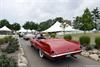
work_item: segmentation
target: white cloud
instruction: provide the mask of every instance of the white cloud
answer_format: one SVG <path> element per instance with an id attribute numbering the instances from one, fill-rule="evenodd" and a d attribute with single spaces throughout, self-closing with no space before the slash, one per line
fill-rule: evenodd
<path id="1" fill-rule="evenodd" d="M 95 7 L 99 7 L 100 9 L 100 0 L 0 0 L 0 19 L 4 19 L 5 18 L 9 20 L 9 21 L 13 23 L 14 22 L 18 22 L 22 24 L 24 23 L 24 22 L 28 20 L 32 20 L 36 22 L 45 21 L 45 20 L 54 18 L 58 16 L 61 16 L 65 18 L 66 19 L 74 19 L 72 18 L 78 15 L 81 15 L 86 7 L 87 7 L 91 10 L 95 8 Z M 22 21 L 23 23 L 21 23 Z"/>

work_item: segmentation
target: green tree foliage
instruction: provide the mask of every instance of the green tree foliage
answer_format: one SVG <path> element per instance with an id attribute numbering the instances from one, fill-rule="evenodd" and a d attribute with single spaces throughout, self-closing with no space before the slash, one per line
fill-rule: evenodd
<path id="1" fill-rule="evenodd" d="M 92 17 L 91 13 L 88 8 L 86 8 L 82 16 L 80 18 L 78 15 L 74 21 L 74 28 L 85 31 L 93 30 L 91 29 L 95 28 L 95 25 L 92 19 Z"/>
<path id="2" fill-rule="evenodd" d="M 43 31 L 47 29 L 53 25 L 55 23 L 54 20 L 50 19 L 49 20 L 42 22 L 39 24 L 38 31 Z"/>
<path id="3" fill-rule="evenodd" d="M 34 30 L 38 31 L 39 24 L 35 23 L 34 24 Z"/>
<path id="4" fill-rule="evenodd" d="M 92 17 L 93 21 L 97 22 L 97 19 L 100 19 L 100 12 L 97 6 L 92 12 Z"/>
<path id="5" fill-rule="evenodd" d="M 27 21 L 23 26 L 24 29 L 29 30 L 27 29 L 32 30 L 37 30 L 38 28 L 38 24 L 34 23 L 36 22 L 31 21 Z"/>
<path id="6" fill-rule="evenodd" d="M 16 23 L 14 23 L 11 25 L 11 29 L 15 31 L 16 31 L 20 30 L 20 26 L 21 28 L 20 24 Z"/>
<path id="7" fill-rule="evenodd" d="M 4 27 L 2 26 L 7 26 L 9 29 L 10 26 L 9 21 L 5 20 L 7 19 L 3 19 L 1 20 L 0 21 L 0 28 Z"/>
<path id="8" fill-rule="evenodd" d="M 27 30 L 30 29 L 30 22 L 28 20 L 23 26 L 23 28 Z"/>
<path id="9" fill-rule="evenodd" d="M 74 25 L 73 25 L 75 29 L 79 29 L 81 26 L 80 27 L 81 23 L 81 17 L 77 16 L 75 20 L 74 21 Z"/>
<path id="10" fill-rule="evenodd" d="M 97 6 L 92 12 L 92 18 L 95 23 L 96 30 L 97 28 L 99 30 L 100 29 L 100 25 L 98 21 L 97 22 L 98 18 L 100 21 L 100 12 L 98 8 Z"/>
<path id="11" fill-rule="evenodd" d="M 32 21 L 30 21 L 29 24 L 29 29 L 32 30 L 34 29 L 35 23 Z"/>
<path id="12" fill-rule="evenodd" d="M 0 67 L 18 67 L 17 65 L 17 61 L 16 63 L 15 59 L 11 58 L 9 58 L 5 55 L 0 55 Z"/>
<path id="13" fill-rule="evenodd" d="M 62 23 L 64 20 L 62 17 L 56 17 L 55 20 L 56 23 L 57 21 Z"/>

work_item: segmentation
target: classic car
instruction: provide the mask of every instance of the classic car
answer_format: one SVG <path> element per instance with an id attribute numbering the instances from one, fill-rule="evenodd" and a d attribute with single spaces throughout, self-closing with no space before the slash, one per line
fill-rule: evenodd
<path id="1" fill-rule="evenodd" d="M 39 51 L 39 56 L 42 58 L 46 56 L 46 57 L 53 58 L 64 56 L 67 56 L 65 57 L 69 56 L 73 56 L 77 54 L 80 54 L 82 50 L 81 51 L 80 43 L 75 41 L 62 39 L 30 39 L 31 46 L 37 48 Z"/>
<path id="2" fill-rule="evenodd" d="M 19 35 L 19 37 L 23 37 L 24 35 L 25 34 L 21 32 L 17 35 Z"/>
<path id="3" fill-rule="evenodd" d="M 28 40 L 31 38 L 34 38 L 35 36 L 35 35 L 31 33 L 26 33 L 28 34 L 23 35 L 23 39 Z"/>

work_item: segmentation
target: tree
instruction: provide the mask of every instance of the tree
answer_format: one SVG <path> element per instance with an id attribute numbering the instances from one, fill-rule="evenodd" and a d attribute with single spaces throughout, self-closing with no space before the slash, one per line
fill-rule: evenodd
<path id="1" fill-rule="evenodd" d="M 63 18 L 61 17 L 56 17 L 55 20 L 55 22 L 60 21 L 58 22 L 63 22 Z"/>
<path id="2" fill-rule="evenodd" d="M 24 29 L 28 30 L 28 29 L 32 31 L 34 28 L 34 30 L 38 28 L 37 26 L 39 25 L 32 21 L 27 21 L 23 26 Z"/>
<path id="3" fill-rule="evenodd" d="M 54 23 L 55 22 L 51 19 L 48 20 L 43 22 L 41 22 L 38 26 L 38 31 L 43 31 L 47 29 L 53 25 Z"/>
<path id="4" fill-rule="evenodd" d="M 34 30 L 38 31 L 39 24 L 35 23 L 34 26 Z"/>
<path id="5" fill-rule="evenodd" d="M 9 27 L 10 24 L 8 23 L 10 22 L 5 19 L 1 20 L 0 21 L 0 27 L 1 29 L 4 25 L 5 26 Z"/>
<path id="6" fill-rule="evenodd" d="M 21 28 L 20 24 L 16 23 L 13 23 L 11 26 L 12 30 L 16 32 L 16 31 L 20 30 L 20 26 Z"/>
<path id="7" fill-rule="evenodd" d="M 81 22 L 81 17 L 77 16 L 74 21 L 73 23 L 73 27 L 76 29 L 78 29 L 82 26 L 80 26 Z"/>
<path id="8" fill-rule="evenodd" d="M 30 22 L 29 23 L 29 29 L 32 30 L 34 29 L 35 25 L 36 24 L 32 21 Z"/>
<path id="9" fill-rule="evenodd" d="M 86 8 L 82 16 L 80 17 L 79 18 L 78 15 L 74 21 L 74 28 L 81 30 L 85 31 L 84 32 L 84 34 L 86 30 L 87 31 L 92 30 L 95 26 L 94 22 L 93 22 L 91 13 L 88 8 Z"/>
<path id="10" fill-rule="evenodd" d="M 92 12 L 92 18 L 94 22 L 97 22 L 97 19 L 100 19 L 100 12 L 97 6 Z"/>
<path id="11" fill-rule="evenodd" d="M 100 19 L 100 12 L 97 6 L 92 12 L 92 18 L 95 23 L 96 30 L 97 29 L 99 29 L 100 28 L 99 25 L 98 21 L 96 20 Z"/>
<path id="12" fill-rule="evenodd" d="M 23 28 L 27 30 L 30 29 L 30 22 L 28 20 L 23 26 Z"/>

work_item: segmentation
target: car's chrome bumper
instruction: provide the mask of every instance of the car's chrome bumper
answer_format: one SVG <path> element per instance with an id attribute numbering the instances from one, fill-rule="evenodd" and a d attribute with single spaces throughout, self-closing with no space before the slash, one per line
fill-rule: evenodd
<path id="1" fill-rule="evenodd" d="M 50 55 L 48 56 L 55 58 L 53 57 L 58 57 L 66 55 L 78 53 L 82 52 L 82 50 L 77 50 L 79 51 L 75 51 L 66 53 L 55 55 Z M 47 54 L 47 53 L 46 52 L 46 54 Z"/>

